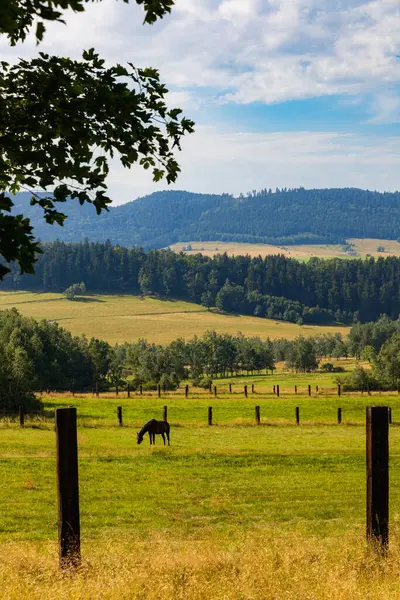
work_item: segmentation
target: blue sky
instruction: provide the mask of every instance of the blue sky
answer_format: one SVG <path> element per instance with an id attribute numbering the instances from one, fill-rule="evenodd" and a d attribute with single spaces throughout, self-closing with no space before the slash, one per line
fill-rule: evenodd
<path id="1" fill-rule="evenodd" d="M 40 50 L 78 57 L 83 48 L 95 47 L 110 63 L 130 61 L 139 66 L 156 66 L 171 92 L 170 106 L 181 106 L 186 114 L 196 121 L 196 133 L 185 141 L 179 159 L 183 170 L 176 188 L 202 192 L 228 192 L 236 194 L 263 187 L 311 187 L 354 186 L 371 189 L 394 190 L 400 187 L 400 0 L 177 0 L 173 13 L 154 26 L 142 26 L 143 12 L 136 4 L 112 0 L 89 4 L 85 14 L 68 14 L 67 25 L 52 25 Z M 165 187 L 165 183 L 154 185 L 148 175 L 139 169 L 127 171 L 114 162 L 110 173 L 109 186 L 117 204 Z M 14 59 L 18 56 L 34 56 L 38 50 L 31 40 L 13 49 L 0 44 L 0 58 Z"/>

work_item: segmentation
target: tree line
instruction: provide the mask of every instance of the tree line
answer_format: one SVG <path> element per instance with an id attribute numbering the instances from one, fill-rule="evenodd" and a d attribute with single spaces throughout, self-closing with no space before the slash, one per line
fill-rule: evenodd
<path id="1" fill-rule="evenodd" d="M 129 384 L 133 390 L 140 386 L 155 390 L 159 384 L 167 389 L 175 389 L 186 379 L 193 386 L 208 387 L 216 378 L 274 372 L 277 363 L 285 363 L 286 368 L 301 373 L 309 373 L 318 369 L 326 372 L 343 371 L 330 360 L 353 355 L 370 363 L 371 368 L 367 370 L 360 367 L 340 381 L 348 389 L 396 387 L 400 380 L 400 322 L 382 318 L 377 323 L 357 324 L 353 326 L 348 337 L 344 340 L 339 333 L 318 335 L 311 338 L 300 336 L 294 340 L 280 339 L 274 340 L 218 333 L 211 331 L 190 340 L 178 339 L 166 345 L 155 344 L 142 339 L 136 342 L 112 346 L 104 340 L 74 336 L 56 323 L 24 317 L 15 309 L 0 311 L 0 411 L 16 411 L 19 405 L 24 405 L 26 410 L 39 410 L 40 404 L 35 393 L 45 390 L 62 390 L 90 392 L 96 389 L 105 390 L 118 386 L 125 387 Z"/>
<path id="2" fill-rule="evenodd" d="M 346 260 L 337 259 L 325 260 L 314 258 L 305 263 L 280 255 L 260 257 L 217 255 L 213 258 L 197 255 L 177 254 L 169 250 L 156 250 L 145 252 L 141 249 L 112 246 L 111 242 L 69 244 L 59 241 L 44 245 L 33 275 L 20 275 L 16 264 L 11 265 L 12 272 L 0 283 L 0 289 L 17 289 L 62 292 L 72 285 L 82 282 L 89 293 L 117 293 L 155 295 L 166 298 L 179 298 L 226 311 L 284 320 L 289 322 L 323 324 L 335 322 L 349 323 L 374 321 L 384 314 L 396 320 L 400 312 L 400 259 L 395 257 Z"/>

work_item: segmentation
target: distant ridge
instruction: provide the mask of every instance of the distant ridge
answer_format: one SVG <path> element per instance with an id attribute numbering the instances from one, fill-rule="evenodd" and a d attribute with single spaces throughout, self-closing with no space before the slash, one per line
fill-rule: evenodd
<path id="1" fill-rule="evenodd" d="M 36 236 L 43 241 L 59 240 L 77 242 L 87 238 L 91 241 L 109 241 L 125 246 L 139 246 L 145 249 L 165 247 L 180 241 L 226 241 L 281 244 L 322 243 L 344 243 L 346 238 L 366 238 L 397 239 L 400 235 L 400 192 L 382 193 L 353 188 L 308 190 L 300 189 L 264 190 L 235 198 L 230 195 L 201 194 L 173 190 L 158 192 L 120 206 L 112 207 L 108 213 L 97 216 L 93 206 L 87 205 L 81 207 L 75 199 L 60 207 L 69 217 L 64 227 L 50 226 L 43 221 L 41 208 L 30 206 L 30 195 L 26 191 L 14 197 L 14 213 L 22 213 L 31 218 Z"/>

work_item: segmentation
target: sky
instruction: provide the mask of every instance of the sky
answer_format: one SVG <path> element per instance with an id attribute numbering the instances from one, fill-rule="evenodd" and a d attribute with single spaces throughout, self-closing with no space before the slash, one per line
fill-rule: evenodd
<path id="1" fill-rule="evenodd" d="M 32 38 L 12 49 L 3 39 L 0 43 L 0 59 L 13 61 L 18 57 L 33 57 L 39 51 L 78 58 L 84 49 L 94 47 L 109 64 L 133 62 L 137 67 L 156 66 L 169 90 L 168 105 L 182 107 L 185 115 L 196 122 L 196 132 L 185 139 L 177 158 L 183 170 L 173 188 L 206 193 L 238 193 L 262 188 L 289 187 L 356 187 L 384 191 L 400 190 L 400 0 L 177 0 L 171 14 L 152 26 L 143 24 L 144 11 L 131 0 L 129 5 L 119 0 L 88 3 L 86 13 L 67 14 L 66 24 L 49 24 L 43 43 L 37 48 Z M 109 191 L 114 203 L 119 204 L 167 187 L 165 181 L 154 185 L 149 174 L 138 167 L 128 170 L 113 161 L 108 181 Z"/>

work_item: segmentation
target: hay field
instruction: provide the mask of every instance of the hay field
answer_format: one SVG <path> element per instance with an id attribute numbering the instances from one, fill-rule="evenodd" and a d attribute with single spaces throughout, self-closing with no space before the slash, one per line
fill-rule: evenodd
<path id="1" fill-rule="evenodd" d="M 230 396 L 224 388 L 216 399 L 194 390 L 186 400 L 182 390 L 158 399 L 154 394 L 133 398 L 44 396 L 46 419 L 27 421 L 24 430 L 9 420 L 0 421 L 0 598 L 10 600 L 25 598 L 36 600 L 270 600 L 335 600 L 394 599 L 400 596 L 400 527 L 400 399 L 398 395 L 364 397 L 352 395 L 308 397 L 287 392 L 279 399 L 261 391 L 246 400 L 238 390 Z M 57 551 L 57 505 L 55 483 L 55 435 L 52 415 L 55 407 L 71 405 L 77 406 L 83 566 L 76 574 L 59 574 Z M 365 539 L 365 405 L 386 404 L 392 406 L 394 422 L 390 430 L 391 478 L 390 517 L 390 550 L 385 560 L 366 548 Z M 135 431 L 151 416 L 160 417 L 164 403 L 168 406 L 171 429 L 171 446 L 135 442 Z M 298 387 L 317 383 L 310 375 L 297 375 Z M 207 405 L 213 404 L 215 425 L 206 426 Z M 254 426 L 254 404 L 261 405 L 262 425 Z M 117 427 L 116 406 L 122 405 L 125 427 Z M 304 418 L 299 426 L 294 425 L 294 407 L 298 405 Z M 343 425 L 334 423 L 337 406 L 343 407 Z"/>
<path id="2" fill-rule="evenodd" d="M 253 257 L 280 254 L 299 260 L 307 260 L 312 257 L 329 258 L 365 258 L 367 254 L 377 257 L 396 256 L 400 257 L 400 243 L 393 240 L 365 239 L 350 239 L 346 241 L 354 246 L 351 254 L 345 251 L 343 245 L 304 245 L 282 246 L 263 244 L 252 244 L 214 241 L 216 242 L 191 242 L 177 243 L 171 246 L 172 251 L 180 252 L 190 244 L 193 247 L 191 251 L 184 250 L 186 253 L 191 254 L 201 253 L 211 257 L 216 254 L 225 252 L 229 255 L 233 256 L 238 255 L 249 255 Z M 377 252 L 378 246 L 384 246 L 385 252 Z"/>
<path id="3" fill-rule="evenodd" d="M 112 343 L 133 342 L 141 337 L 156 343 L 167 343 L 179 337 L 189 339 L 196 335 L 201 335 L 208 330 L 215 330 L 221 333 L 237 334 L 240 330 L 244 335 L 276 338 L 281 337 L 292 339 L 301 334 L 307 336 L 319 333 L 334 333 L 338 331 L 345 335 L 349 332 L 349 327 L 329 326 L 299 326 L 295 324 L 246 316 L 229 315 L 207 310 L 199 305 L 187 302 L 163 300 L 133 296 L 117 296 L 109 295 L 91 296 L 75 301 L 68 300 L 60 294 L 40 294 L 28 292 L 0 292 L 0 310 L 16 307 L 21 314 L 39 319 L 43 318 L 56 321 L 76 335 L 84 334 L 104 339 Z"/>

